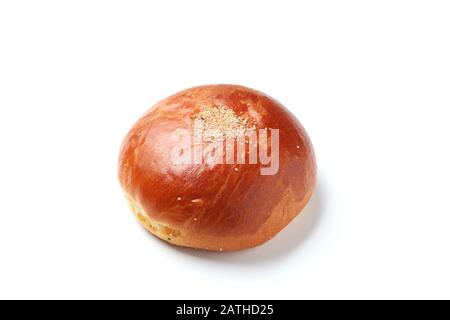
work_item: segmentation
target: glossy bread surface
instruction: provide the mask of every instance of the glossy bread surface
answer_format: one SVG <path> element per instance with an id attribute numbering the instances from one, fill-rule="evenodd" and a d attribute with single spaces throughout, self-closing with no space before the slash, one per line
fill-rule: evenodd
<path id="1" fill-rule="evenodd" d="M 312 145 L 304 129 L 294 116 L 277 101 L 262 93 L 248 88 L 232 85 L 211 85 L 189 89 L 176 94 L 158 103 L 137 122 L 124 140 L 120 153 L 119 176 L 122 187 L 128 196 L 134 212 L 147 229 L 159 237 L 174 244 L 210 250 L 236 250 L 256 246 L 270 239 L 289 223 L 305 206 L 314 189 L 316 177 L 316 166 Z M 279 171 L 273 175 L 261 175 L 262 164 L 196 164 L 192 163 L 174 164 L 172 152 L 178 143 L 172 133 L 179 128 L 194 135 L 194 119 L 207 108 L 218 108 L 232 111 L 234 115 L 250 120 L 243 125 L 257 129 L 271 128 L 279 130 Z"/>

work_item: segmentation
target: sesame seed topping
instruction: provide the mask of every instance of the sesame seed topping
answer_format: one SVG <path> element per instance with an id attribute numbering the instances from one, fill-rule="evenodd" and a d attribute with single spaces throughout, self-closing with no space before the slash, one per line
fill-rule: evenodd
<path id="1" fill-rule="evenodd" d="M 202 106 L 201 110 L 196 115 L 196 120 L 194 124 L 195 129 L 202 130 L 202 138 L 203 142 L 208 142 L 223 141 L 228 138 L 236 138 L 245 135 L 247 131 L 255 129 L 255 126 L 250 123 L 250 119 L 245 115 L 237 115 L 233 110 L 222 105 L 218 106 Z"/>
<path id="2" fill-rule="evenodd" d="M 177 197 L 177 201 L 180 201 L 182 198 L 181 197 Z"/>

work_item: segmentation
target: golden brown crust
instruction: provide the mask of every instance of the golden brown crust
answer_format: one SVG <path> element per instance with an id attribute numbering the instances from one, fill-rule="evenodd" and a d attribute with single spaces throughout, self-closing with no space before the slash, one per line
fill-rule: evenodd
<path id="1" fill-rule="evenodd" d="M 316 179 L 316 167 L 313 149 L 306 132 L 297 120 L 278 102 L 260 92 L 245 87 L 230 85 L 212 85 L 189 89 L 176 94 L 160 102 L 142 117 L 131 130 L 125 139 L 120 152 L 119 179 L 141 223 L 151 232 L 161 238 L 174 244 L 210 250 L 239 250 L 259 245 L 272 238 L 292 220 L 305 206 L 313 191 Z M 243 128 L 256 129 L 272 128 L 279 129 L 279 171 L 273 175 L 261 175 L 261 164 L 173 164 L 171 152 L 178 142 L 170 138 L 174 130 L 184 129 L 193 134 L 193 119 L 199 115 L 211 118 L 211 123 L 224 132 L 241 132 Z M 205 108 L 213 108 L 204 115 Z"/>

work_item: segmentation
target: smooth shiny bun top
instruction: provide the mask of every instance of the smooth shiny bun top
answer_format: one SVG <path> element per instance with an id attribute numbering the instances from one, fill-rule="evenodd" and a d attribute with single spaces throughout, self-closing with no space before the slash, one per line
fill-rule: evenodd
<path id="1" fill-rule="evenodd" d="M 236 85 L 209 85 L 189 89 L 169 97 L 155 105 L 134 126 L 125 139 L 120 152 L 119 179 L 138 218 L 150 232 L 167 241 L 179 245 L 211 250 L 236 250 L 256 246 L 270 239 L 289 223 L 305 206 L 313 191 L 316 179 L 316 165 L 312 145 L 304 129 L 291 113 L 275 100 L 259 91 Z"/>

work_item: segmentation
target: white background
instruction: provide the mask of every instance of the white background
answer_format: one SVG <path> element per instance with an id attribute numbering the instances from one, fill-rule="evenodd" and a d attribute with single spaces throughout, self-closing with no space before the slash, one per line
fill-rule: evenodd
<path id="1" fill-rule="evenodd" d="M 320 298 L 450 298 L 450 169 L 450 124 L 450 3 L 446 1 L 188 1 L 0 1 L 0 298 Z M 260 89 L 284 103 L 306 127 L 315 145 L 319 169 L 319 187 L 307 210 L 272 241 L 256 249 L 237 253 L 215 254 L 171 247 L 147 234 L 130 213 L 116 178 L 117 159 L 120 143 L 131 125 L 155 102 L 184 88 L 207 83 L 236 83 Z"/>

